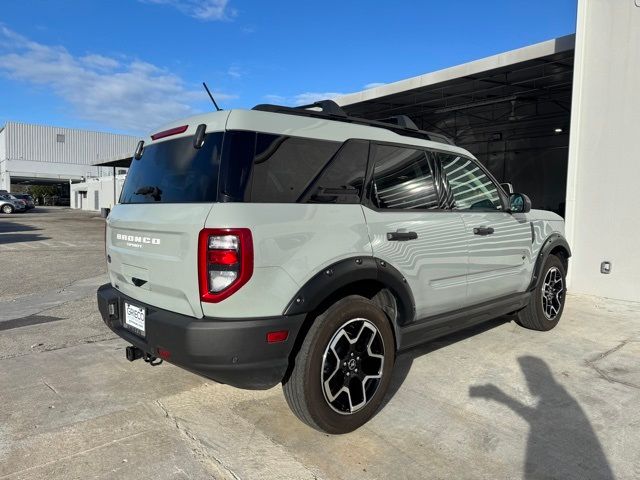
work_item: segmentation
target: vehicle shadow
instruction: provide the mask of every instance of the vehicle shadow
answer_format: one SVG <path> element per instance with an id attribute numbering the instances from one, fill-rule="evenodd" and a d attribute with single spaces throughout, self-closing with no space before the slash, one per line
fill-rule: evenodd
<path id="1" fill-rule="evenodd" d="M 555 478 L 571 478 L 607 480 L 615 478 L 602 447 L 589 420 L 580 405 L 554 377 L 545 360 L 532 356 L 522 356 L 518 360 L 530 393 L 538 399 L 537 405 L 530 406 L 509 395 L 493 384 L 470 386 L 469 397 L 486 399 L 506 406 L 529 423 L 530 427 L 527 444 L 523 478 L 528 479 Z"/>
<path id="2" fill-rule="evenodd" d="M 0 234 L 16 232 L 34 231 L 43 230 L 40 228 L 13 221 L 7 222 L 0 222 Z"/>
<path id="3" fill-rule="evenodd" d="M 399 390 L 406 379 L 411 369 L 412 364 L 415 359 L 455 343 L 482 333 L 509 322 L 514 317 L 508 316 L 503 316 L 447 335 L 434 340 L 424 345 L 418 346 L 401 353 L 396 358 L 391 380 L 387 393 L 378 411 L 382 410 Z"/>
<path id="4" fill-rule="evenodd" d="M 38 233 L 0 233 L 0 245 L 5 245 L 13 243 L 32 242 L 50 239 L 52 237 L 44 236 Z"/>

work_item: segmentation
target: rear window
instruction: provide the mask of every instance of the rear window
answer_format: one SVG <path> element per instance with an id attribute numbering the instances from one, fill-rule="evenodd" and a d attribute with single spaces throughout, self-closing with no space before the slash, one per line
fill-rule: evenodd
<path id="1" fill-rule="evenodd" d="M 223 132 L 206 134 L 204 144 L 199 150 L 193 147 L 193 137 L 183 137 L 146 146 L 140 159 L 133 159 L 120 198 L 120 203 L 126 204 L 137 203 L 188 203 L 213 202 L 217 200 L 218 176 L 223 137 Z"/>

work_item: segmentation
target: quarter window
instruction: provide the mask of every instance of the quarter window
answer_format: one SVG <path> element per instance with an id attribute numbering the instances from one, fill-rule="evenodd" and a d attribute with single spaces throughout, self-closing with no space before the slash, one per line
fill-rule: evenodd
<path id="1" fill-rule="evenodd" d="M 359 203 L 364 181 L 370 142 L 362 140 L 348 140 L 307 190 L 302 201 L 312 203 Z"/>
<path id="2" fill-rule="evenodd" d="M 442 170 L 443 192 L 451 192 L 453 200 L 449 206 L 457 210 L 470 210 L 481 209 L 502 210 L 502 203 L 496 185 L 475 162 L 470 159 L 449 154 L 438 153 Z"/>
<path id="3" fill-rule="evenodd" d="M 251 202 L 277 203 L 296 203 L 313 179 L 318 175 L 337 151 L 341 143 L 296 137 L 279 136 L 259 133 L 257 137 L 256 148 L 252 176 L 253 176 Z"/>
<path id="4" fill-rule="evenodd" d="M 407 148 L 383 145 L 375 145 L 374 150 L 373 201 L 379 208 L 400 209 L 438 209 L 438 196 L 434 186 L 432 160 L 425 151 Z"/>
<path id="5" fill-rule="evenodd" d="M 270 203 L 337 202 L 335 195 L 318 195 L 318 186 L 337 188 L 358 182 L 357 175 L 348 168 L 340 168 L 341 163 L 337 163 L 336 153 L 341 146 L 339 142 L 244 131 L 228 131 L 225 135 L 222 158 L 221 175 L 221 182 L 222 201 L 241 202 Z M 366 152 L 361 159 L 361 177 L 363 177 L 366 166 Z M 359 203 L 359 195 L 350 195 L 351 201 L 346 203 Z"/>

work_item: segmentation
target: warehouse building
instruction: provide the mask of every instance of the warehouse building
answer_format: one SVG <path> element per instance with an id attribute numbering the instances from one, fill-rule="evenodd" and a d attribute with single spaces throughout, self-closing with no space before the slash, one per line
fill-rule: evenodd
<path id="1" fill-rule="evenodd" d="M 0 130 L 0 190 L 15 191 L 29 185 L 57 185 L 63 197 L 70 198 L 70 182 L 77 182 L 92 178 L 113 175 L 113 169 L 93 165 L 101 159 L 119 156 L 134 150 L 138 139 L 132 136 L 57 127 L 37 125 L 14 122 L 8 122 Z"/>
<path id="2" fill-rule="evenodd" d="M 349 114 L 370 119 L 380 119 L 394 115 L 409 115 L 418 127 L 443 133 L 476 155 L 500 181 L 512 183 L 515 190 L 530 195 L 534 207 L 555 211 L 566 218 L 566 235 L 573 251 L 569 280 L 571 291 L 640 302 L 640 257 L 637 244 L 640 237 L 640 221 L 637 211 L 637 180 L 640 176 L 640 157 L 637 139 L 640 124 L 640 0 L 579 0 L 576 34 L 341 97 L 336 100 Z"/>

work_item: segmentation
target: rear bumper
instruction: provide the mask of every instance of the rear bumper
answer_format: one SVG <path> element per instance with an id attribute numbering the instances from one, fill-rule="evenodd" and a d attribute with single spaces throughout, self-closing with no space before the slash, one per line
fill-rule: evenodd
<path id="1" fill-rule="evenodd" d="M 218 382 L 246 389 L 264 389 L 273 387 L 283 379 L 289 364 L 289 358 L 296 338 L 304 319 L 304 315 L 244 319 L 194 318 L 154 307 L 124 295 L 109 284 L 105 284 L 98 289 L 97 295 L 99 310 L 106 325 L 123 339 L 151 355 L 158 356 L 158 348 L 169 350 L 170 354 L 169 362 Z M 124 300 L 133 305 L 146 308 L 146 337 L 143 338 L 124 328 Z M 286 341 L 279 343 L 267 343 L 266 338 L 268 331 L 288 330 L 289 334 Z M 114 305 L 115 315 L 109 315 L 109 304 Z"/>

